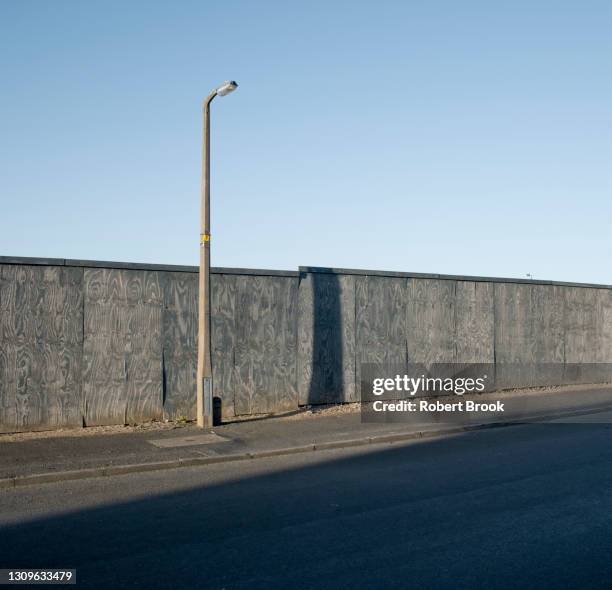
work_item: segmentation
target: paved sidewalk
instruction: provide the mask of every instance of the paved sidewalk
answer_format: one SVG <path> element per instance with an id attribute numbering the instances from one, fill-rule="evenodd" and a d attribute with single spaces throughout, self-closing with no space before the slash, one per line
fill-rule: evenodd
<path id="1" fill-rule="evenodd" d="M 169 429 L 124 433 L 75 436 L 53 436 L 11 441 L 5 436 L 0 436 L 0 488 L 62 480 L 114 475 L 124 473 L 247 459 L 266 456 L 396 441 L 447 434 L 519 421 L 526 416 L 564 417 L 612 409 L 612 388 L 598 388 L 503 394 L 490 394 L 495 398 L 509 401 L 510 412 L 501 417 L 482 417 L 469 425 L 442 423 L 416 424 L 398 423 L 362 423 L 359 411 L 334 415 L 313 415 L 260 418 L 222 425 L 214 428 L 212 432 L 203 431 L 191 424 Z M 489 396 L 482 395 L 471 398 L 486 401 Z"/>

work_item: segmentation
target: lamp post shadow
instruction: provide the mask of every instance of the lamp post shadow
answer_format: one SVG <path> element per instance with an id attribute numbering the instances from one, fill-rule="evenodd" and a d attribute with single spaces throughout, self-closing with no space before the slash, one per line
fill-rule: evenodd
<path id="1" fill-rule="evenodd" d="M 339 277 L 332 273 L 312 272 L 313 314 L 312 372 L 308 392 L 308 404 L 338 403 L 345 400 L 344 374 L 343 367 L 343 329 L 341 307 L 341 291 Z"/>

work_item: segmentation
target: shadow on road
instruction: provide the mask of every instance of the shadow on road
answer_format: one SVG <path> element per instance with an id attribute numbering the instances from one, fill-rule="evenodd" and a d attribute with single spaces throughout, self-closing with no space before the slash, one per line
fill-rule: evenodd
<path id="1" fill-rule="evenodd" d="M 275 471 L 261 461 L 261 473 L 220 484 L 202 484 L 190 489 L 155 495 L 155 484 L 162 478 L 189 481 L 185 470 L 116 478 L 117 486 L 133 485 L 137 493 L 150 489 L 151 497 L 0 527 L 0 567 L 78 568 L 78 586 L 113 588 L 412 588 L 609 588 L 611 583 L 612 515 L 612 431 L 608 425 L 528 425 L 443 439 L 330 458 L 322 454 L 294 458 L 297 466 Z M 68 499 L 80 489 L 76 482 L 54 488 Z M 206 468 L 199 469 L 199 481 L 205 480 Z M 23 494 L 18 488 L 2 494 Z"/>

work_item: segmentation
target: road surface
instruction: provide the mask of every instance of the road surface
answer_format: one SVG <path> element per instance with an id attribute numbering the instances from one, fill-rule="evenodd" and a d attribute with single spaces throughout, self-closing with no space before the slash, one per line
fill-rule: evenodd
<path id="1" fill-rule="evenodd" d="M 323 452 L 152 473 L 86 480 L 0 491 L 0 567 L 77 568 L 78 587 L 123 588 L 299 589 L 460 588 L 612 588 L 612 416 L 598 415 L 579 424 L 548 424 L 513 426 L 412 443 Z"/>

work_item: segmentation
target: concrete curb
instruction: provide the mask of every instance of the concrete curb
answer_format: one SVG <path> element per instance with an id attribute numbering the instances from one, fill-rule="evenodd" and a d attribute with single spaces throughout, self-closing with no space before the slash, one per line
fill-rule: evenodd
<path id="1" fill-rule="evenodd" d="M 210 457 L 195 457 L 166 461 L 109 466 L 70 471 L 66 471 L 18 476 L 0 479 L 0 488 L 10 488 L 85 479 L 165 470 L 186 467 L 201 466 L 238 461 L 252 460 L 287 455 L 364 446 L 375 444 L 386 444 L 423 438 L 441 436 L 462 432 L 474 429 L 461 427 L 445 429 L 434 431 L 422 431 L 399 434 L 385 435 L 338 441 L 321 442 L 298 446 Z"/>
<path id="2" fill-rule="evenodd" d="M 300 446 L 207 457 L 195 457 L 165 461 L 87 468 L 79 470 L 34 474 L 0 479 L 0 489 L 86 479 L 165 470 L 257 459 L 295 454 L 381 444 L 386 444 L 428 438 L 432 438 L 474 431 L 527 424 L 531 421 L 577 416 L 611 410 L 609 406 L 534 416 L 517 421 L 495 422 L 404 433 L 370 436 L 357 439 L 312 443 Z"/>

